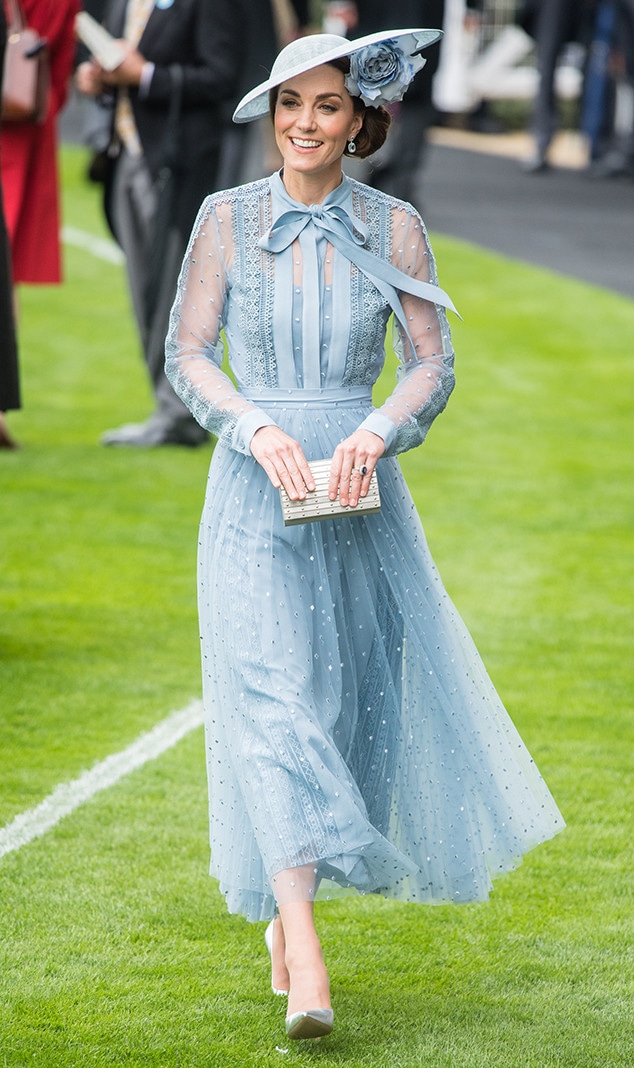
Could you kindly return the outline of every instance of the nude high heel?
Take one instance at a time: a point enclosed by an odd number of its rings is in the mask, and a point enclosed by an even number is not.
[[[264,936],[265,942],[272,964],[273,952],[273,929],[275,921],[274,917],[270,922],[265,931]],[[271,981],[271,989],[276,996],[288,996],[289,991],[276,988]]]

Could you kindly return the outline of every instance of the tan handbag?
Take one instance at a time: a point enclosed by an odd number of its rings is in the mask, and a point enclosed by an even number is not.
[[[27,26],[25,16],[19,0],[4,0],[8,25],[4,72],[2,83],[2,105],[0,115],[2,122],[15,122],[42,123],[47,116],[50,78],[48,43],[33,29]]]

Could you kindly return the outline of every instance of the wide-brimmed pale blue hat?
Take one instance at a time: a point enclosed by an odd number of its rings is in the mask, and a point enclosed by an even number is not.
[[[425,61],[420,55],[421,51],[441,38],[443,32],[438,29],[399,29],[375,33],[352,41],[334,34],[314,34],[297,39],[281,50],[274,63],[269,78],[245,95],[236,108],[232,119],[237,123],[245,123],[265,115],[269,108],[269,92],[283,83],[316,67],[346,56],[351,58],[351,72],[346,78],[346,87],[352,96],[360,96],[367,105],[376,106],[401,99],[417,71],[421,69]]]

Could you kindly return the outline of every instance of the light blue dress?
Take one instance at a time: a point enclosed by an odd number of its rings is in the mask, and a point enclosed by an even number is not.
[[[253,921],[271,918],[276,902],[311,897],[313,885],[280,873],[314,871],[321,888],[336,885],[415,902],[468,902],[487,899],[494,876],[514,868],[527,851],[565,826],[552,797],[492,686],[468,632],[443,587],[395,454],[420,444],[453,388],[453,357],[445,310],[411,291],[437,281],[423,223],[411,207],[347,178],[321,205],[309,208],[290,199],[278,174],[264,180],[210,197],[203,203],[184,262],[167,342],[167,376],[201,424],[217,435],[200,529],[199,600],[210,807],[211,868],[231,910]],[[330,457],[337,444],[361,425],[385,438],[386,451],[377,468],[382,501],[381,513],[284,527],[279,495],[248,449],[254,431],[275,423],[300,442],[308,460]],[[394,305],[401,370],[394,393],[378,411],[372,407],[371,390],[383,366],[386,325]],[[236,385],[222,370],[224,330]],[[403,282],[394,293],[395,270]]]

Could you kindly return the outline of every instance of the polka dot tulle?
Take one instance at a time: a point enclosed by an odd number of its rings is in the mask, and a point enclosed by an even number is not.
[[[290,249],[264,254],[257,243],[289,201],[276,177],[209,198],[201,211],[182,273],[167,346],[167,373],[200,422],[217,434],[200,530],[199,597],[210,809],[211,867],[230,908],[254,921],[271,917],[276,902],[311,899],[318,887],[344,887],[414,902],[468,902],[486,899],[496,876],[515,867],[525,852],[564,828],[561,814],[503,706],[430,557],[418,516],[394,454],[421,442],[453,386],[453,357],[445,313],[426,300],[401,294],[410,338],[398,326],[396,341],[402,368],[395,391],[382,408],[373,410],[369,392],[382,367],[389,306],[370,282],[309,225]],[[255,428],[276,423],[298,440],[309,460],[331,456],[335,445],[363,424],[385,438],[389,452],[378,464],[382,512],[284,528],[279,496],[247,447]],[[422,223],[411,208],[348,179],[330,196],[369,227],[371,251],[424,281],[435,281],[435,267]],[[224,329],[237,388],[221,370]]]

